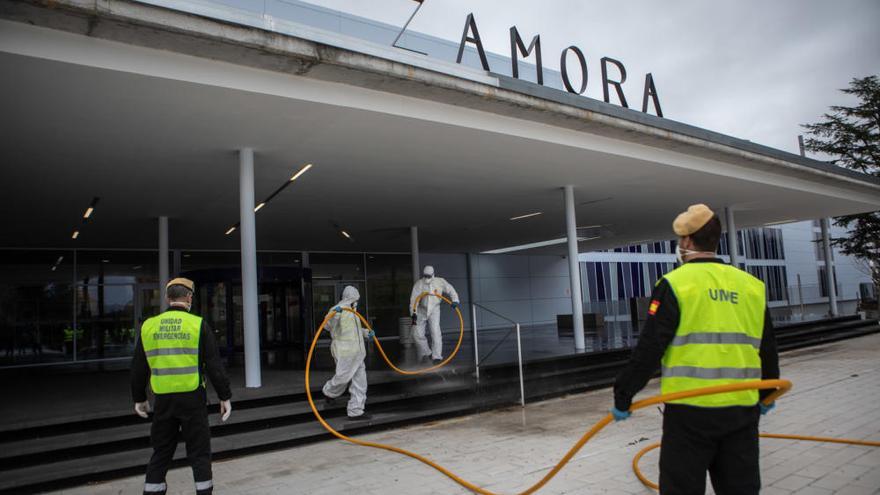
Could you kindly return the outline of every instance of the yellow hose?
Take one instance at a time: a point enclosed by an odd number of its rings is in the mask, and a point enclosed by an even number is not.
[[[765,438],[783,439],[809,441],[834,443],[876,447],[880,447],[880,442],[850,439],[841,439],[837,438],[779,434],[762,433],[758,436]],[[659,489],[658,484],[648,479],[642,472],[639,467],[639,461],[645,454],[655,449],[659,448],[661,444],[658,442],[649,445],[637,453],[634,457],[632,463],[633,470],[638,479],[646,486],[655,490]]]
[[[419,454],[395,446],[352,438],[337,431],[325,421],[317,409],[312,397],[310,386],[310,369],[316,343],[333,313],[329,312],[318,328],[308,353],[305,371],[305,388],[309,404],[316,418],[325,429],[334,436],[357,445],[385,450],[405,455],[421,462],[435,469],[468,490],[483,495],[498,495],[463,479],[446,468]],[[633,411],[668,401],[727,392],[757,389],[776,389],[762,402],[769,404],[788,391],[792,385],[789,380],[765,380],[710,387],[656,396],[633,403],[629,411]],[[588,441],[613,420],[610,412],[597,422],[574,444],[548,473],[531,486],[517,495],[526,495],[535,493],[552,479],[583,447]],[[434,366],[419,370],[401,370],[391,363],[384,351],[378,339],[374,337],[376,345],[387,364],[397,372],[408,375],[414,375],[428,372],[443,366],[451,360],[460,348],[464,331],[463,319],[460,311],[456,308],[460,324],[460,333],[458,342],[453,352],[442,362]],[[646,485],[656,489],[657,485],[646,478],[638,468],[638,461],[647,452],[660,445],[655,444],[638,453],[633,461],[633,468],[638,478]],[[831,439],[840,443],[856,443],[862,445],[880,446],[880,443]],[[356,311],[350,308],[341,308],[357,315],[367,328],[371,327],[366,319]],[[427,295],[437,296],[451,305],[451,301],[440,295],[427,293],[423,293],[417,299],[416,304]],[[816,440],[816,437],[799,437],[796,439]],[[773,438],[790,438],[785,435],[778,435]]]

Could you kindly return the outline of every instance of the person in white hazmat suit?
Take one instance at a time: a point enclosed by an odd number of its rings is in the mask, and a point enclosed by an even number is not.
[[[332,340],[330,350],[336,364],[335,375],[325,383],[322,390],[327,405],[331,404],[348,389],[350,396],[347,407],[347,414],[350,419],[363,420],[370,419],[370,415],[364,413],[367,388],[367,379],[364,362],[366,355],[364,338],[374,338],[374,332],[361,327],[361,321],[356,314],[342,309],[344,307],[355,309],[360,296],[356,287],[346,286],[343,291],[342,300],[328,313],[333,315],[327,324]]]
[[[416,310],[412,314],[413,324],[415,328],[413,337],[416,344],[419,358],[423,358],[430,355],[435,362],[442,360],[442,335],[440,325],[440,307],[444,302],[438,297],[428,295],[421,299]],[[434,268],[428,264],[423,271],[423,277],[416,281],[413,287],[409,306],[412,311],[420,294],[424,292],[445,296],[451,300],[453,309],[458,308],[460,302],[459,297],[453,286],[443,278],[434,276]],[[429,349],[425,333],[426,323],[429,328],[432,342]]]

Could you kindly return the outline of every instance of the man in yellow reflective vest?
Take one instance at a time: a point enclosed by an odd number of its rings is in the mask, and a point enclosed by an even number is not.
[[[197,495],[207,495],[213,492],[210,440],[211,436],[208,418],[205,376],[209,377],[220,401],[221,420],[226,422],[231,412],[231,391],[211,329],[200,317],[190,314],[194,285],[192,281],[184,278],[175,278],[166,284],[166,295],[169,306],[167,311],[144,322],[135,348],[131,373],[131,385],[136,414],[148,418],[149,405],[146,393],[147,381],[155,396],[155,402],[151,434],[151,443],[154,450],[147,468],[144,490],[144,495],[165,495],[167,488],[165,477],[180,439],[185,440],[187,457],[191,465]]]
[[[627,419],[634,395],[644,387],[659,367],[661,371],[661,392],[665,394],[704,387],[755,380],[779,378],[778,356],[763,282],[747,273],[716,258],[721,232],[721,220],[706,206],[698,203],[674,219],[673,230],[679,238],[676,255],[681,266],[661,278],[653,291],[646,321],[627,367],[618,375],[614,389],[614,406],[611,411],[616,420]],[[758,495],[760,487],[758,422],[774,405],[765,406],[758,401],[769,392],[743,391],[674,401],[666,404],[663,413],[663,432],[660,459],[660,493],[666,495],[705,493],[707,470],[717,495]]]

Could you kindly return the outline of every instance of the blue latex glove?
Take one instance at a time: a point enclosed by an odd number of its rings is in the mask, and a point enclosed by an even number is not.
[[[337,313],[343,313],[343,309],[339,306],[337,306],[333,308],[332,311],[335,311]]]
[[[610,411],[613,416],[615,421],[621,421],[627,419],[631,416],[631,411],[619,411],[616,407],[612,407]]]
[[[451,306],[453,310],[459,308],[460,305],[459,302],[452,302]]]
[[[774,402],[769,405],[765,405],[764,403],[760,402],[759,403],[760,413],[761,415],[765,415],[776,407]]]
[[[367,336],[370,340],[371,339],[375,338],[375,333],[372,329],[368,331]]]

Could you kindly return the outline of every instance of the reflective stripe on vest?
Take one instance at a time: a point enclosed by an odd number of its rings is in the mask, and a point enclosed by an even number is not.
[[[145,321],[141,330],[141,339],[151,372],[150,384],[154,393],[159,394],[186,392],[196,390],[200,385],[200,378],[198,356],[200,333],[202,318],[182,311],[171,310]]]
[[[759,350],[761,342],[761,339],[737,332],[700,332],[675,337],[670,345],[679,346],[691,344],[748,344]]]
[[[720,263],[697,263],[686,264],[664,276],[678,300],[680,319],[676,334],[662,359],[661,392],[665,394],[705,387],[761,379],[761,363],[759,351],[763,334],[766,299],[764,283],[740,269]],[[749,406],[758,403],[758,391],[751,390],[678,400],[670,402],[705,407]]]

